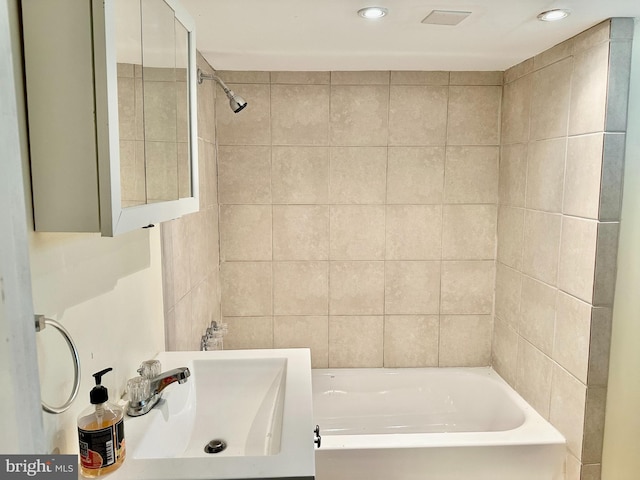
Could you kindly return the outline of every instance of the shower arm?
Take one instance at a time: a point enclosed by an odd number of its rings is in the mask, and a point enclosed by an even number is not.
[[[198,84],[202,84],[206,78],[208,80],[213,80],[220,85],[224,92],[228,96],[231,91],[223,81],[219,77],[214,74],[205,74],[202,70],[198,68],[197,72],[197,76]]]
[[[202,70],[198,68],[197,75],[198,83],[202,84],[205,79],[214,80],[224,91],[226,95],[229,100],[229,105],[233,112],[237,113],[244,109],[247,105],[247,102],[239,95],[237,95],[227,87],[225,83],[217,76],[214,74],[205,74]]]

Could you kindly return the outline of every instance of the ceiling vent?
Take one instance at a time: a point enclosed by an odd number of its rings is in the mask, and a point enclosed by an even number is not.
[[[459,11],[455,11],[433,10],[423,19],[421,23],[425,24],[453,26],[457,25],[470,15],[473,12]]]

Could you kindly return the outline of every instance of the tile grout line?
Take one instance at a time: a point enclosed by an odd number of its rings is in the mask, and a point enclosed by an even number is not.
[[[332,295],[331,282],[331,260],[332,262],[331,247],[332,217],[331,204],[327,205],[328,221],[327,256],[328,263],[327,284],[327,368],[331,368],[332,364],[331,345],[331,337],[332,333],[331,322],[331,299]],[[329,93],[327,141],[328,166],[327,179],[327,204],[332,197],[332,185],[331,178],[333,158],[333,149],[331,121],[332,115],[332,101],[334,90],[333,78],[334,72],[329,72]]]
[[[386,340],[387,314],[387,255],[388,201],[389,173],[389,148],[391,128],[390,129],[391,121],[391,92],[392,88],[391,81],[391,73],[389,70],[388,75],[389,81],[387,99],[387,134],[385,150],[385,182],[384,209],[383,213],[384,219],[383,266],[383,290],[382,294],[383,299],[382,312],[382,362],[382,366],[386,368],[385,361]]]
[[[275,287],[275,273],[274,237],[273,192],[273,118],[272,105],[273,101],[272,76],[271,72],[268,72],[269,77],[269,81],[267,85],[269,89],[269,107],[268,111],[269,117],[269,170],[270,206],[271,220],[270,224],[271,228],[271,310],[271,348],[273,349],[275,345],[275,312],[276,308]]]
[[[442,318],[442,298],[444,255],[445,216],[445,198],[447,161],[449,142],[449,121],[451,88],[451,72],[448,72],[447,93],[447,102],[445,122],[445,130],[443,168],[441,198],[441,224],[440,247],[440,266],[438,304],[438,328],[437,351],[437,366],[440,366],[441,362]]]

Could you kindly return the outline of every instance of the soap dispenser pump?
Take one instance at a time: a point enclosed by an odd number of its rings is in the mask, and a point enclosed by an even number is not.
[[[103,375],[112,370],[111,366],[94,374],[95,386],[90,393],[90,406],[82,412],[78,418],[78,430],[81,470],[83,476],[92,478],[112,472],[119,468],[122,464],[126,454],[124,432],[124,413],[122,408],[108,402],[108,389],[101,384]]]

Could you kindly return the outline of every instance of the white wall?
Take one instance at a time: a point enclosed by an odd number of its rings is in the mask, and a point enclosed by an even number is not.
[[[637,480],[640,476],[640,456],[638,452],[640,425],[640,307],[640,209],[640,24],[636,18],[634,38],[627,134],[623,201],[618,256],[618,268],[615,300],[614,305],[609,384],[607,402],[602,473],[602,480]]]
[[[61,453],[77,453],[76,417],[89,403],[88,393],[94,384],[92,373],[107,367],[115,368],[102,380],[109,390],[111,400],[117,400],[122,395],[127,379],[135,376],[140,362],[153,356],[164,349],[164,333],[159,228],[147,230],[139,230],[113,238],[102,238],[95,234],[52,234],[32,233],[30,240],[31,269],[33,282],[33,301],[35,311],[60,321],[69,331],[78,346],[82,371],[82,381],[79,395],[69,411],[59,415],[44,414],[45,435],[50,452],[58,448]],[[64,402],[71,390],[73,373],[70,354],[60,335],[51,327],[38,334],[38,351],[42,396],[49,403],[58,405]]]

